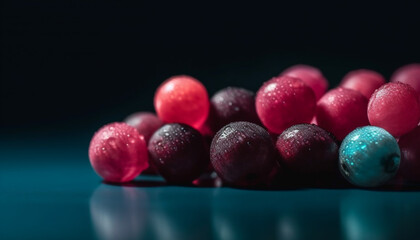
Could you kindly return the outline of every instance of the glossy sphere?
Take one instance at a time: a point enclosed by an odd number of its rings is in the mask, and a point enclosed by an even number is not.
[[[212,128],[215,133],[222,127],[232,122],[241,121],[245,121],[260,124],[260,121],[256,112],[255,105],[255,94],[252,92],[242,88],[230,87],[218,91],[211,99],[212,108],[214,115],[213,126]]]
[[[420,105],[416,91],[411,87],[409,85],[397,82],[398,83],[389,83],[384,85],[375,92],[370,99],[368,107],[368,116],[370,124],[376,126],[383,128],[389,132],[394,136],[397,137],[409,132],[417,126],[420,120]]]
[[[350,89],[339,88],[328,91],[317,103],[316,118],[317,125],[333,134],[338,140],[342,140],[349,133],[358,127],[369,125],[367,114],[367,108],[368,100],[360,93]]]
[[[147,147],[143,136],[139,135],[136,129],[124,123],[111,123],[101,128],[93,137],[90,143],[89,152],[89,156],[90,162],[96,173],[102,177],[105,181],[114,182],[124,182],[131,181],[149,166],[148,161]]]
[[[311,88],[307,86],[304,82],[299,79],[286,76],[281,76],[264,83],[257,93],[256,102],[256,107],[257,113],[262,123],[270,132],[279,134],[292,125],[303,123],[310,123],[314,115],[316,103],[314,94]]]
[[[382,75],[377,72],[371,70],[363,69],[352,71],[345,75],[340,85],[341,87],[355,90],[361,93],[368,99],[370,98],[374,91],[380,87],[385,83],[385,79]]]
[[[420,98],[420,63],[415,63],[413,64],[406,65],[396,70],[394,74],[393,74],[391,78],[391,82],[401,82],[407,84],[408,84],[416,90]]]
[[[261,127],[255,124],[247,122],[235,122],[227,125],[217,132],[212,142],[210,150],[210,159],[215,171],[222,179],[226,183],[230,185],[242,187],[254,187],[268,184],[277,172],[278,168],[275,147],[268,132]]]
[[[338,152],[338,146],[333,137],[326,131],[316,125],[306,124],[299,124],[286,129],[278,138],[276,145],[276,147],[281,157],[280,159],[283,166],[299,175],[315,175],[323,173],[331,173],[337,170]]]
[[[174,122],[187,124],[196,128],[198,128],[203,124],[207,117],[209,112],[209,101],[207,92],[204,86],[197,80],[192,77],[183,75],[181,76],[175,76],[165,81],[157,90],[155,94],[154,101],[155,110],[162,121],[169,123]]]
[[[199,177],[209,164],[208,155],[207,157],[208,151],[203,138],[199,132],[190,126],[183,124],[174,123],[165,125],[155,132],[149,142],[148,148],[150,154],[151,160],[158,171],[168,182],[177,183],[190,183],[195,179]]]
[[[316,100],[320,99],[326,91],[328,88],[328,82],[325,78],[320,70],[314,67],[306,65],[297,65],[290,67],[282,72],[281,75],[284,75],[301,79],[304,82],[312,89],[315,94]]]
[[[140,135],[143,135],[147,143],[149,142],[150,138],[156,130],[160,128],[163,124],[163,123],[155,114],[148,112],[138,112],[133,114],[132,114],[125,119],[124,122],[133,127],[136,128]]]
[[[339,152],[339,167],[342,174],[350,183],[362,187],[373,187],[381,185],[392,178],[396,173],[400,164],[400,150],[397,142],[393,136],[383,129],[375,126],[366,126],[355,130],[346,137],[342,143]]]
[[[420,182],[420,127],[416,127],[415,129],[404,135],[400,138],[398,142],[401,152],[401,161],[400,172],[403,178],[415,182]]]

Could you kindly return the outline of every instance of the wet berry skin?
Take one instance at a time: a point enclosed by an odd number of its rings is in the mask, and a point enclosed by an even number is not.
[[[395,71],[391,78],[391,82],[399,82],[407,84],[414,88],[417,92],[420,99],[420,63],[412,63],[414,64],[410,64],[403,66]]]
[[[284,75],[301,79],[306,84],[313,90],[315,95],[316,99],[317,100],[321,98],[328,88],[328,82],[326,78],[325,78],[320,70],[314,67],[308,65],[298,64],[300,65],[295,65],[284,70],[280,75]]]
[[[248,90],[241,88],[233,87],[229,87],[219,91],[213,95],[211,99],[212,111],[212,115],[213,119],[212,123],[212,129],[215,133],[222,127],[232,122],[241,121],[245,121],[254,123],[261,124],[255,109],[255,94]]]
[[[130,115],[123,121],[127,123],[127,124],[136,128],[140,135],[143,135],[146,141],[147,144],[155,131],[161,127],[164,123],[154,114],[150,112],[138,112]]]
[[[306,123],[310,123],[314,115],[315,111],[316,102],[314,93],[310,87],[305,84],[302,80],[296,78],[285,76],[281,76],[272,79],[264,83],[257,93],[256,102],[256,108],[258,116],[265,127],[272,133],[280,134],[289,127],[296,124]]]
[[[371,70],[365,69],[361,69],[352,71],[345,75],[343,79],[340,84],[340,87],[351,89],[355,90],[361,93],[368,99],[370,98],[374,91],[380,87],[385,83],[385,79],[382,75],[377,72]]]
[[[307,176],[316,177],[322,174],[331,174],[338,171],[338,146],[333,136],[323,129],[315,125],[309,124],[298,124],[287,129],[277,138],[276,147],[281,157],[280,156],[281,165],[285,167],[288,170],[299,176]]]
[[[192,126],[197,129],[205,122],[209,112],[209,105],[210,105],[207,91],[203,84],[196,79],[192,77],[184,75],[176,76],[170,78],[161,84],[157,90],[154,97],[154,103],[155,109],[159,117],[163,122],[170,123],[183,123]]]
[[[317,103],[316,116],[316,121],[318,126],[330,132],[339,140],[343,140],[346,135],[358,127],[369,125],[369,122],[367,116],[367,110],[368,100],[360,93],[354,90],[342,88],[336,88],[338,89],[333,89],[326,93]]]
[[[374,187],[382,185],[393,177],[397,173],[400,163],[400,150],[397,142],[393,136],[382,128],[371,126],[364,126],[366,127],[358,128],[349,134],[343,141],[339,150],[339,169],[343,176],[351,183],[357,186],[364,187]]]
[[[171,123],[173,124],[166,124],[154,133],[149,142],[148,147],[151,160],[158,171],[167,181],[173,183],[186,184],[190,183],[197,178],[205,171],[209,164],[208,151],[202,136],[197,130],[185,124]]]
[[[401,163],[400,167],[399,172],[403,178],[412,182],[420,183],[420,125],[408,133],[400,137],[398,142],[401,152]]]
[[[89,156],[90,162],[96,173],[102,177],[105,181],[112,182],[127,182],[132,180],[149,166],[148,161],[147,146],[143,136],[139,135],[136,129],[124,123],[111,123],[98,130],[94,135],[90,143],[89,150]]]
[[[417,126],[420,120],[420,105],[416,91],[412,87],[407,84],[396,82],[384,84],[381,88],[376,90],[369,100],[368,111],[369,124],[383,128],[393,135],[394,137],[398,137],[409,132]]]
[[[224,182],[229,185],[239,187],[256,187],[268,185],[279,169],[275,147],[268,132],[260,126],[249,122],[234,122],[225,126],[217,132],[212,142],[210,150],[210,159],[215,171]]]

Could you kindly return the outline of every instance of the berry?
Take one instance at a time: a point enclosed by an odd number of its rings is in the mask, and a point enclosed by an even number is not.
[[[207,92],[204,86],[197,80],[192,77],[183,75],[181,76],[175,76],[162,83],[157,90],[154,97],[154,103],[155,109],[160,119],[165,122],[170,123],[174,122],[187,124],[195,128],[199,128],[203,124],[207,117],[209,112],[209,101]]]
[[[184,124],[173,123],[171,124],[166,124],[154,133],[150,140],[148,147],[151,160],[158,171],[168,182],[177,183],[190,183],[195,179],[199,177],[201,173],[205,170],[209,163],[208,158],[208,150],[201,134],[193,128]]]
[[[136,129],[124,123],[111,123],[101,128],[94,135],[90,143],[89,150],[89,156],[90,162],[96,173],[102,177],[105,181],[112,182],[124,182],[131,181],[150,165],[148,163],[147,147],[143,136],[139,135]]]
[[[143,135],[146,141],[147,144],[153,134],[153,133],[163,125],[163,123],[155,114],[148,112],[138,112],[130,115],[123,121],[127,123],[127,124],[135,128],[136,128],[140,135]]]
[[[399,172],[401,173],[402,177],[413,182],[420,182],[420,125],[414,129],[400,138],[398,142],[401,152],[401,164]]]
[[[256,112],[255,105],[255,94],[252,92],[242,88],[228,87],[217,92],[211,99],[212,110],[214,115],[213,126],[212,128],[215,133],[222,127],[232,122],[241,121],[245,121],[260,124],[260,121]]]
[[[210,159],[215,171],[222,179],[226,183],[233,186],[244,187],[250,187],[263,186],[268,184],[276,174],[278,169],[277,156],[274,145],[268,132],[261,127],[255,124],[247,122],[235,122],[227,125],[217,132],[212,142],[210,150]]]
[[[371,126],[366,126],[355,130],[346,137],[342,143],[339,152],[339,169],[343,176],[352,184],[362,187],[373,187],[381,185],[391,179],[397,172],[400,162],[400,150],[397,142],[393,136],[382,128]]]
[[[306,65],[295,65],[284,70],[280,75],[283,75],[298,78],[300,79],[308,85],[313,91],[317,100],[321,98],[328,88],[328,82],[325,78],[320,70],[314,67]]]
[[[395,71],[391,78],[391,82],[399,82],[407,84],[414,88],[417,92],[420,98],[420,63],[416,63],[412,64],[406,65],[400,68]]]
[[[338,152],[338,146],[332,135],[318,126],[309,124],[299,124],[286,129],[278,138],[276,145],[276,147],[280,154],[281,164],[294,173],[301,176],[308,175],[314,176],[319,174],[332,173],[337,170]]]
[[[383,128],[396,137],[397,137],[409,132],[417,126],[420,120],[420,105],[416,91],[409,85],[398,82],[388,83],[377,89],[370,99],[368,107],[368,116],[370,124],[376,126]]]
[[[315,96],[311,88],[306,85],[302,80],[296,78],[285,76],[281,76],[272,79],[264,83],[257,93],[256,102],[256,108],[258,116],[265,127],[271,132],[279,134],[292,125],[303,123],[308,123],[311,121],[315,111],[315,104],[316,106]]]
[[[333,134],[338,140],[342,140],[349,133],[358,127],[364,126],[369,124],[367,116],[367,108],[368,100],[360,93],[350,89],[339,88],[328,91],[317,103],[316,118],[317,125]]]
[[[368,99],[370,98],[374,91],[380,87],[385,83],[385,79],[382,75],[377,72],[371,70],[363,69],[352,71],[345,75],[343,79],[340,84],[340,87],[351,89],[355,90],[361,93]]]

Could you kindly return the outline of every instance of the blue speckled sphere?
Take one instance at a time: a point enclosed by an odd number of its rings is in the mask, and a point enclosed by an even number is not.
[[[396,173],[400,164],[400,150],[397,142],[393,136],[385,130],[381,128],[373,126],[368,126],[364,127],[358,128],[345,137],[341,145],[339,152],[339,168],[342,175],[352,184],[362,187],[373,187],[381,185],[392,178]]]

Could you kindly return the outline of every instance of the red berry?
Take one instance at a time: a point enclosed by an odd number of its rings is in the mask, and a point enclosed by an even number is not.
[[[139,112],[132,114],[125,119],[124,122],[133,127],[136,128],[140,135],[143,135],[146,141],[146,143],[148,143],[150,138],[156,130],[160,128],[163,124],[163,123],[155,114],[148,112]]]
[[[416,63],[412,64],[406,65],[400,68],[395,71],[391,78],[391,82],[401,82],[409,85],[415,89],[420,97],[420,63]]]
[[[301,65],[295,65],[291,67],[288,68],[281,73],[281,75],[284,75],[301,79],[303,81],[314,91],[316,99],[317,100],[321,98],[328,88],[328,82],[325,78],[320,70],[314,67],[300,64]]]
[[[355,90],[361,93],[368,99],[370,98],[374,91],[380,87],[385,83],[385,79],[382,75],[377,72],[371,70],[363,69],[352,71],[345,75],[340,85],[341,87]]]
[[[331,134],[316,125],[306,124],[299,124],[286,129],[278,138],[276,145],[281,157],[281,162],[284,166],[295,174],[302,176],[310,175],[314,177],[321,174],[328,173],[333,173],[338,171],[338,146]]]
[[[374,92],[370,99],[368,109],[368,116],[370,124],[376,126],[383,128],[393,135],[395,138],[409,132],[417,126],[420,120],[420,106],[418,96],[415,90],[407,84],[396,82],[392,82],[384,85]]]
[[[311,88],[306,85],[302,80],[296,78],[285,76],[281,76],[272,79],[264,83],[257,93],[256,102],[256,108],[258,116],[265,127],[271,132],[279,134],[292,125],[303,123],[308,123],[312,120],[315,110],[316,102],[314,93]]]
[[[316,119],[318,126],[330,132],[339,140],[343,140],[346,135],[358,127],[369,125],[369,122],[367,116],[367,108],[368,100],[360,93],[354,90],[342,88],[338,88],[329,91],[317,102]]]
[[[277,156],[274,145],[268,132],[261,127],[255,124],[247,122],[235,122],[227,125],[217,132],[212,142],[210,150],[210,159],[215,171],[227,184],[242,187],[252,187],[266,185],[273,179],[278,169]]]
[[[419,126],[414,129],[400,138],[398,142],[401,152],[401,162],[399,172],[403,178],[407,179],[414,182],[420,182],[420,128]]]
[[[155,109],[160,119],[165,122],[172,123],[170,122],[183,123],[198,128],[203,124],[207,117],[209,112],[209,101],[207,92],[204,86],[197,80],[192,77],[183,75],[181,76],[175,76],[167,80],[159,86],[155,94],[154,101]]]
[[[101,128],[94,135],[90,143],[89,152],[89,156],[90,162],[96,173],[102,177],[105,181],[114,182],[126,182],[132,180],[148,167],[148,156],[146,143],[143,136],[139,135],[136,129],[124,123],[111,123]]]
[[[166,124],[154,133],[150,140],[148,147],[151,160],[158,171],[168,182],[179,183],[190,183],[197,178],[204,172],[209,164],[208,149],[201,134],[193,128],[184,124],[173,123],[171,124]]]

